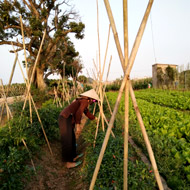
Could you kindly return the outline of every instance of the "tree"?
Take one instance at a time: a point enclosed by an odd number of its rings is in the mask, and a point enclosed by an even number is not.
[[[177,71],[172,68],[173,67],[168,66],[165,71],[165,83],[169,88],[169,86],[173,86],[173,84],[176,78],[177,72]]]
[[[164,84],[164,75],[163,71],[161,67],[158,67],[157,70],[157,86],[160,87]]]
[[[87,83],[87,77],[83,75],[82,75],[78,77],[78,81],[83,83]]]
[[[30,76],[38,51],[42,38],[44,29],[46,30],[46,34],[44,42],[37,65],[33,82],[36,83],[37,87],[41,89],[45,88],[44,76],[46,73],[46,77],[51,73],[58,72],[56,73],[61,73],[62,76],[67,76],[76,74],[81,71],[82,67],[79,57],[79,53],[75,49],[74,45],[71,41],[69,35],[70,33],[74,33],[77,39],[83,39],[84,35],[84,31],[85,25],[81,22],[77,23],[78,15],[73,10],[72,6],[68,12],[66,9],[69,5],[69,0],[8,0],[0,1],[0,45],[5,45],[3,44],[11,45],[12,42],[14,46],[17,46],[17,52],[23,50],[23,46],[21,32],[20,19],[20,15],[22,16],[23,22],[26,49],[28,53],[28,58],[27,56],[29,70],[28,72]]]

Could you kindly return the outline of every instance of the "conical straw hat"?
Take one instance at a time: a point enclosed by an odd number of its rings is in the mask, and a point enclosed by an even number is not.
[[[98,101],[100,101],[100,100],[97,94],[94,89],[92,89],[90,90],[85,92],[81,94],[80,95],[80,96],[84,96],[94,99]]]

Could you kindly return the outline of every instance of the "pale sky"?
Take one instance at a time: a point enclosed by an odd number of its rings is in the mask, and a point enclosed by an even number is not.
[[[149,17],[139,49],[134,64],[131,74],[131,78],[152,77],[152,65],[156,63],[174,64],[181,65],[187,65],[190,61],[190,0],[154,0],[154,1],[151,11],[151,19]],[[84,67],[82,75],[83,74],[87,76],[87,69],[91,77],[93,77],[92,70],[94,71],[93,58],[98,65],[97,57],[98,51],[97,18],[97,11],[96,0],[70,0],[71,4],[75,4],[75,8],[79,13],[81,20],[85,25],[85,38],[82,40],[73,40],[76,49],[80,54],[82,59],[82,63]],[[128,0],[129,38],[129,54],[132,47],[149,0]],[[107,69],[110,58],[111,55],[112,57],[111,67],[109,75],[109,80],[113,80],[121,77],[123,73],[113,36],[112,31],[111,31],[105,70],[104,79],[107,74]],[[109,22],[105,6],[103,0],[98,0],[99,8],[99,26],[101,61],[102,66],[103,64],[108,34]],[[4,84],[8,83],[15,56],[7,51],[12,47],[0,46],[1,57],[0,68],[0,76],[3,80]],[[114,18],[122,50],[124,45],[123,38],[123,15],[122,0],[109,0]],[[24,82],[19,68],[17,64],[14,77],[13,78],[13,83],[18,82]],[[21,60],[24,53],[20,53],[19,56]],[[151,27],[151,22],[152,24],[152,30]]]

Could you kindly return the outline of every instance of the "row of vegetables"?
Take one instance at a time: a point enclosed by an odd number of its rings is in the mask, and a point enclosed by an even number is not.
[[[145,89],[147,90],[136,91],[136,98],[139,99],[143,99],[149,102],[151,102],[155,104],[159,104],[159,105],[173,108],[183,110],[190,110],[190,92],[188,91],[173,91],[157,89]]]
[[[172,92],[160,90],[144,90],[135,92],[139,108],[151,143],[155,156],[158,167],[161,174],[166,180],[168,184],[171,188],[180,189],[190,189],[190,121],[190,116],[188,112],[184,111],[178,110],[171,108],[171,104],[168,103],[171,98],[173,101],[173,105],[179,105],[179,97],[183,99],[188,99],[189,93],[184,93],[184,97],[182,97],[183,93],[181,92]],[[129,132],[135,141],[143,150],[147,155],[145,145],[136,116],[133,108],[132,110],[132,103],[130,99],[130,110],[129,114],[130,122],[130,127]],[[124,122],[124,118],[122,117],[124,114],[124,98],[122,98],[118,112],[118,120]],[[117,97],[117,93],[109,92],[107,95],[110,102],[113,107]],[[159,100],[157,100],[158,93],[163,96],[159,96]],[[181,107],[183,107],[181,100]],[[159,106],[162,104],[163,106]]]

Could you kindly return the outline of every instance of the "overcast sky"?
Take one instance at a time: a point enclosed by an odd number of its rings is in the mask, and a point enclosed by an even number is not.
[[[152,77],[152,65],[156,63],[187,65],[190,61],[190,0],[154,0],[151,12],[151,17],[149,17],[148,21],[134,64],[131,74],[131,78]],[[73,40],[75,45],[76,50],[80,53],[84,68],[82,74],[87,75],[87,69],[91,77],[93,77],[92,69],[94,69],[93,58],[98,65],[97,57],[98,51],[97,20],[97,9],[96,0],[70,0],[71,4],[75,4],[75,8],[78,12],[81,18],[81,20],[85,25],[85,38],[82,40]],[[129,38],[129,54],[132,47],[149,0],[128,0]],[[123,73],[121,65],[114,41],[113,35],[111,30],[106,64],[106,68],[104,76],[106,76],[110,56],[112,56],[111,69],[110,68],[109,80],[113,80],[121,77]],[[101,64],[103,64],[108,35],[109,21],[103,0],[98,0],[99,8],[99,20]],[[8,82],[15,56],[7,51],[12,47],[0,46],[1,57],[0,68],[0,76],[6,84]],[[122,0],[109,0],[114,18],[121,46],[123,49],[123,15]],[[23,82],[22,76],[19,69],[18,65],[17,65],[15,74],[13,79],[13,83],[18,82]],[[18,56],[22,57],[22,54]]]

